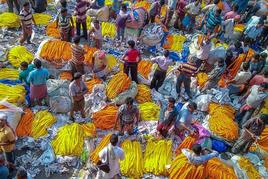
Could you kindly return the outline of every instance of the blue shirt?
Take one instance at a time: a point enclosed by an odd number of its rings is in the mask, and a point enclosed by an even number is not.
[[[96,2],[99,7],[103,7],[105,3],[105,0],[96,0]]]
[[[0,179],[7,179],[9,174],[9,171],[7,167],[3,165],[1,166],[0,167]]]
[[[188,106],[189,103],[188,103],[184,104],[184,105],[180,111],[178,116],[177,117],[175,125],[175,127],[180,129],[181,127],[180,125],[182,122],[185,126],[190,128],[191,127],[192,119],[193,117],[191,112],[189,111]]]
[[[31,72],[30,73],[28,77],[28,83],[30,83],[32,85],[41,85],[46,84],[46,82],[49,76],[48,70],[44,68],[40,68],[42,69],[36,69]]]
[[[23,82],[27,83],[27,79],[30,72],[33,71],[35,66],[32,64],[28,65],[28,68],[25,70],[21,70],[19,74],[19,80]]]

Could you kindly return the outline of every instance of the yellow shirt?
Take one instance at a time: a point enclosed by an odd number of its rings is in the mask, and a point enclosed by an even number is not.
[[[15,141],[15,136],[11,128],[7,126],[6,126],[0,129],[0,143],[4,143],[8,142]],[[14,150],[15,144],[16,143],[8,145],[2,146],[0,146],[0,152],[10,152]]]

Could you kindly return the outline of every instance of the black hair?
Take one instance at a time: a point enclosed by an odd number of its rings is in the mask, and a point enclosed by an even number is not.
[[[223,58],[219,58],[218,63],[220,66],[224,65],[225,60]]]
[[[67,7],[67,1],[65,0],[60,2],[62,7],[65,8]]]
[[[249,37],[245,37],[244,42],[245,43],[249,43],[250,44],[251,43],[251,39]]]
[[[214,0],[214,4],[218,4],[219,2],[219,0]]]
[[[164,53],[164,54],[165,57],[169,57],[169,52],[170,54],[169,50],[165,50]]]
[[[23,5],[23,7],[29,6],[30,5],[29,2],[25,2]]]
[[[92,22],[94,23],[98,23],[100,22],[96,19]]]
[[[194,102],[190,101],[188,106],[191,108],[193,108],[195,111],[197,108],[197,104]]]
[[[81,78],[82,74],[80,72],[76,72],[73,77],[74,80],[76,80],[80,78]]]
[[[76,44],[80,43],[80,36],[75,36],[73,40],[74,43]]]
[[[245,62],[247,63],[243,63],[242,67],[246,72],[248,70],[250,66],[249,63]]]
[[[121,7],[122,10],[127,10],[127,8],[126,4],[123,4]]]
[[[259,60],[260,58],[260,54],[256,53],[254,56],[254,59]]]
[[[169,97],[168,99],[168,103],[169,101],[170,103],[175,104],[176,101],[173,97]]]
[[[135,42],[132,40],[130,40],[129,39],[128,44],[131,48],[134,48],[135,46]]]
[[[234,11],[238,11],[239,7],[238,5],[234,5],[233,9],[234,7]]]
[[[165,0],[160,0],[160,4],[162,7],[165,3]]]
[[[260,85],[260,86],[266,90],[267,88],[268,90],[268,83],[265,83],[265,82]]]
[[[134,101],[133,98],[129,97],[125,99],[127,100],[124,102],[128,105],[132,105]]]
[[[39,59],[35,59],[34,62],[35,67],[38,69],[40,69],[42,66],[42,64],[40,60]]]
[[[62,8],[61,11],[61,13],[63,13],[67,12],[67,9],[66,8]]]
[[[200,155],[202,151],[202,148],[200,144],[194,144],[192,147],[193,152],[198,155]]]
[[[19,168],[17,172],[16,176],[20,178],[27,178],[28,176],[27,171],[25,169],[21,168]]]
[[[25,68],[28,68],[28,63],[24,61],[20,63],[20,67],[21,66]]]
[[[118,136],[116,134],[112,134],[110,138],[110,143],[114,146],[116,146],[118,142]]]
[[[243,44],[239,41],[236,41],[234,45],[236,48],[240,48],[242,45]]]
[[[217,9],[216,12],[216,13],[221,14],[222,10],[221,9]]]

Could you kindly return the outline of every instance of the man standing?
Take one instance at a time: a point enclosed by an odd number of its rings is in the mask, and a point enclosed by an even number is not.
[[[79,44],[80,42],[80,36],[79,38],[78,36],[74,38],[74,44],[71,45],[72,55],[72,59],[69,63],[71,67],[72,75],[73,75],[73,77],[76,72],[81,72],[79,73],[84,74],[84,61],[85,57],[84,56],[86,52],[85,51]]]
[[[162,0],[154,2],[151,6],[151,9],[150,7],[148,14],[149,12],[149,18],[151,23],[154,23],[155,21],[155,17],[160,15],[161,11],[161,7],[165,4],[165,0]]]
[[[15,143],[15,134],[12,128],[8,125],[7,121],[7,117],[4,113],[0,113],[0,153],[4,153],[6,161],[11,165],[14,165],[15,159],[14,153]],[[10,171],[12,171],[11,169]]]
[[[164,52],[164,56],[159,56],[155,58],[152,58],[151,62],[158,64],[158,66],[154,74],[153,78],[151,82],[150,88],[153,89],[155,88],[156,92],[161,87],[166,77],[166,74],[169,66],[173,63],[172,59],[169,58],[169,51],[167,50],[165,51]]]
[[[60,13],[57,17],[56,22],[56,28],[60,27],[61,40],[69,42],[71,41],[71,31],[73,26],[73,22],[72,17],[69,16],[67,12],[67,9],[63,8]]]
[[[83,31],[83,36],[87,41],[87,30],[86,17],[87,19],[86,13],[90,5],[89,2],[88,2],[84,0],[77,0],[77,2],[75,8],[74,14],[76,17],[76,35],[79,36],[80,36],[81,25],[82,25]]]
[[[28,42],[26,43],[31,44],[31,41],[30,41],[32,33],[32,21],[36,26],[36,23],[33,17],[32,13],[30,9],[30,5],[29,2],[25,2],[27,3],[24,3],[23,8],[20,13],[20,17],[22,29],[23,34],[21,39],[19,41],[22,46],[26,39],[27,41]]]
[[[101,162],[109,165],[110,171],[109,173],[106,173],[100,170],[98,172],[96,178],[99,179],[116,179],[121,178],[120,175],[120,171],[119,160],[121,160],[121,161],[125,159],[125,155],[123,149],[117,146],[118,140],[118,136],[114,134],[112,134],[110,140],[110,144],[99,152],[99,157]]]
[[[222,11],[221,9],[217,9],[215,10],[213,9],[209,11],[207,17],[206,15],[205,23],[204,27],[203,32],[206,33],[212,34],[216,28],[217,27],[221,25],[222,21],[221,13]]]
[[[128,131],[128,134],[131,135],[133,134],[134,125],[137,125],[140,119],[140,115],[139,110],[136,105],[133,104],[134,100],[130,97],[129,96],[126,100],[125,104],[121,105],[118,111],[117,117],[116,121],[115,126],[116,127],[119,121],[119,129],[120,135],[124,135],[124,131]]]
[[[75,122],[74,116],[74,112],[80,111],[82,118],[86,118],[84,109],[85,103],[84,95],[88,92],[88,89],[86,85],[82,80],[82,74],[78,72],[74,74],[74,81],[71,82],[69,86],[69,95],[71,96],[72,100],[72,107],[70,113],[70,120],[74,122]]]
[[[194,62],[193,58],[190,58],[187,63],[182,63],[178,70],[180,72],[178,78],[177,77],[176,88],[177,93],[178,95],[178,99],[180,96],[182,82],[184,85],[185,91],[190,99],[192,99],[192,96],[190,88],[191,81],[191,77],[195,75],[197,70],[196,64]]]

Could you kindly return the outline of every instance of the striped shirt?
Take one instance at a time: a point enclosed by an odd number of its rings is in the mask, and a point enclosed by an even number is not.
[[[215,10],[214,12],[213,10],[209,12],[207,18],[207,22],[206,26],[209,30],[214,31],[214,30],[217,25],[221,25],[222,19],[222,17],[220,16],[216,16],[215,14]]]
[[[197,70],[197,68],[195,64],[190,62],[185,62],[187,63],[182,63],[180,67],[179,66],[179,71],[181,71],[181,73],[185,74],[185,75],[190,77],[195,75],[195,73]]]
[[[80,22],[85,22],[86,20],[86,13],[89,6],[90,5],[89,2],[83,1],[85,0],[80,0],[76,5],[75,10],[76,18],[77,22],[82,23]]]
[[[83,48],[82,47],[78,45],[73,44],[71,45],[72,55],[72,62],[74,62],[76,64],[83,64],[84,58],[85,60],[84,56],[85,52]]]
[[[31,26],[32,25],[32,21],[33,17],[31,10],[27,11],[23,9],[22,9],[19,15],[20,17],[20,19],[24,26],[25,25],[27,27]]]
[[[58,18],[59,22],[59,25],[61,29],[65,30],[69,30],[70,26],[70,18],[72,18],[68,15],[66,16],[62,16],[60,13],[57,18]]]

